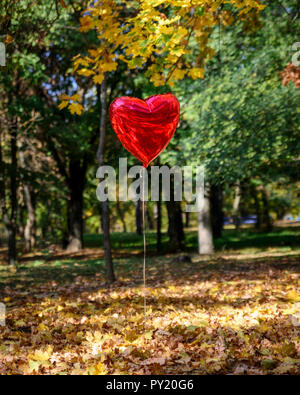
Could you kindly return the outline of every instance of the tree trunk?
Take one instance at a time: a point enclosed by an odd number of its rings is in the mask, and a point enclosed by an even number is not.
[[[104,238],[104,247],[106,267],[107,275],[107,280],[109,284],[115,281],[115,278],[113,264],[111,251],[110,232],[109,202],[105,200],[102,204],[102,219]],[[99,128],[99,143],[97,153],[97,162],[99,167],[104,165],[104,154],[105,140],[107,117],[107,88],[106,75],[101,85],[100,94],[101,112],[101,116]]]
[[[223,213],[222,209],[223,199],[222,186],[220,185],[211,185],[210,192],[210,204],[212,228],[213,232],[213,236],[214,238],[218,238],[222,236],[223,224]]]
[[[260,204],[257,191],[257,187],[256,186],[252,186],[251,189],[251,193],[253,197],[254,201],[256,216],[256,221],[255,228],[259,230],[262,226],[262,218],[261,213]]]
[[[210,204],[209,193],[208,188],[205,188],[204,193],[200,192],[198,196],[198,200],[200,207],[198,214],[198,244],[199,254],[212,254],[214,251],[213,236],[211,219],[210,212]]]
[[[17,222],[17,125],[15,121],[11,127],[10,143],[11,153],[11,160],[10,173],[6,175],[5,165],[2,159],[2,150],[1,139],[0,142],[0,204],[4,223],[6,227],[8,235],[8,264],[12,266],[16,266],[17,262],[16,240]],[[6,199],[5,176],[9,176],[7,177],[10,178],[10,204],[11,210],[9,215],[6,204]]]
[[[80,250],[83,246],[82,223],[82,196],[80,196],[79,191],[70,190],[70,199],[68,202],[68,212],[69,216],[68,223],[68,240],[67,251],[71,252],[75,252]]]
[[[123,232],[126,233],[127,231],[126,223],[124,217],[124,213],[121,208],[120,205],[120,203],[118,199],[116,203],[117,209],[117,211],[120,219],[122,223],[123,228]]]
[[[239,180],[235,186],[234,193],[235,191],[233,206],[233,222],[236,228],[236,230],[238,230],[240,225],[240,209],[241,191],[240,183]]]
[[[79,160],[71,160],[69,166],[69,173],[68,184],[70,195],[70,199],[68,202],[68,222],[69,240],[67,248],[67,251],[72,252],[78,251],[83,248],[83,223],[82,219],[83,215],[83,194],[86,174],[85,167]]]
[[[49,215],[45,214],[43,214],[42,219],[41,229],[42,239],[45,240],[46,240],[47,236],[47,233],[50,226],[50,220]],[[51,204],[50,199],[46,199],[45,204],[46,213],[48,213],[52,210],[50,210]]]
[[[31,201],[27,206],[28,216],[25,227],[24,232],[25,243],[26,251],[30,251],[35,247],[36,243],[36,225],[35,208]],[[30,192],[26,192],[26,193],[30,194]],[[25,190],[24,193],[25,194]]]
[[[11,266],[16,266],[17,264],[17,260],[16,241],[16,227],[12,225],[9,225],[8,228],[8,264]]]
[[[156,204],[156,236],[157,241],[156,242],[156,246],[157,252],[161,252],[162,248],[161,237],[162,214],[162,184],[161,177],[159,177],[159,193],[158,200]],[[157,161],[157,166],[160,166],[160,161],[158,156]]]
[[[142,235],[142,203],[140,199],[135,202],[135,207],[136,225],[136,231],[137,235]]]
[[[183,222],[182,217],[181,202],[177,201],[174,201],[174,181],[171,177],[170,194],[170,201],[167,201],[166,203],[168,215],[168,232],[170,243],[170,251],[184,250],[184,237]]]
[[[262,217],[264,229],[269,232],[272,228],[272,223],[270,217],[269,209],[269,205],[268,200],[267,193],[264,187],[263,186],[261,190],[262,198]]]
[[[190,223],[190,212],[185,212],[185,227],[188,228]]]
[[[10,265],[16,266],[17,262],[16,240],[17,220],[17,123],[15,122],[12,128],[11,137],[11,216],[10,220],[11,224],[11,228],[9,231],[9,254],[8,258]]]
[[[24,214],[25,210],[21,209],[22,210],[18,210],[18,218],[17,223],[18,221],[17,238],[19,235],[22,239],[24,236],[24,235],[26,223],[24,223]],[[25,198],[24,199],[25,201]]]
[[[156,204],[157,209],[156,228],[156,246],[157,252],[161,252],[162,248],[161,237],[161,218],[162,220],[161,211],[161,198]]]
[[[97,212],[98,211],[99,213],[99,219],[98,234],[102,234],[103,232],[103,227],[102,212],[102,205],[100,205],[99,204]]]
[[[153,217],[153,213],[150,207],[149,206],[148,204],[146,210],[147,219],[148,229],[150,230],[154,230],[155,226],[154,225]]]
[[[32,192],[29,184],[23,180],[23,185],[24,199],[26,204],[27,210],[27,219],[24,231],[25,245],[26,251],[30,251],[31,249],[35,247],[36,241],[36,221],[34,200]],[[26,171],[26,166],[25,164],[24,153],[21,146],[20,148],[19,155],[20,160],[20,164],[23,170]]]

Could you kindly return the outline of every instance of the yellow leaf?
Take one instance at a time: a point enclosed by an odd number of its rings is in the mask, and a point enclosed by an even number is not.
[[[92,28],[93,24],[92,18],[88,15],[84,15],[81,19],[80,17],[80,29],[78,29],[82,32],[86,32],[90,30]]]
[[[84,108],[81,104],[77,103],[72,103],[69,105],[69,109],[72,114],[76,113],[77,115],[81,115],[84,110]],[[60,311],[59,309],[58,311]]]
[[[85,68],[81,68],[83,69],[80,69],[76,72],[79,74],[87,77],[92,75],[96,73],[92,70]]]
[[[75,94],[70,97],[71,100],[79,102],[81,99],[79,95],[80,94]]]
[[[300,296],[296,291],[292,290],[293,291],[289,291],[287,294],[287,297],[290,301],[295,302],[299,302],[300,300]]]
[[[172,43],[178,44],[188,33],[188,31],[187,29],[183,27],[179,27],[176,31],[174,35],[171,39]]]
[[[203,78],[204,76],[204,69],[200,68],[191,68],[193,69],[189,70],[188,75],[194,79],[194,80],[198,78]]]
[[[106,375],[108,372],[105,366],[102,362],[99,362],[91,368],[90,369],[90,373],[93,375]]]
[[[161,25],[160,32],[163,34],[172,34],[174,30],[174,28],[165,26],[164,24],[162,27]]]
[[[164,85],[164,81],[165,83],[163,76],[160,74],[155,74],[151,76],[150,81],[153,82],[154,86],[157,86]]]
[[[68,106],[69,102],[67,101],[63,101],[59,104],[58,108],[61,110],[66,107]]]
[[[104,78],[104,75],[103,74],[100,74],[93,76],[93,80],[95,84],[101,84]]]
[[[53,347],[50,345],[45,349],[47,350],[35,350],[34,354],[29,355],[28,358],[30,360],[44,362],[48,361],[51,356],[53,351]]]
[[[71,96],[69,96],[65,94],[61,94],[60,96],[60,100],[63,101],[67,101],[71,100]]]
[[[48,327],[42,323],[41,323],[38,328],[39,328],[40,331],[43,331],[48,330]]]
[[[109,71],[113,71],[117,69],[117,63],[115,62],[108,62],[110,63],[105,63],[101,64],[101,71],[105,72]]]
[[[177,69],[173,72],[172,79],[176,81],[177,80],[179,80],[183,79],[186,73],[186,70],[178,69]]]
[[[168,57],[168,61],[172,55],[173,57],[174,55],[175,60],[177,60],[177,58],[187,53],[187,52],[186,48],[182,47],[175,47],[177,48],[173,49]]]
[[[145,333],[145,339],[149,340],[152,339],[153,331],[152,330]]]

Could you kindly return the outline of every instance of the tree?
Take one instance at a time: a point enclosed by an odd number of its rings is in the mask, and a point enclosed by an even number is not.
[[[297,111],[299,95],[296,88],[291,85],[283,87],[280,80],[280,72],[286,63],[287,49],[294,39],[295,27],[291,25],[291,20],[284,10],[276,4],[272,3],[262,13],[262,27],[257,30],[250,29],[247,35],[244,31],[244,26],[240,23],[220,31],[216,28],[213,37],[213,45],[217,52],[217,56],[207,63],[206,78],[202,81],[191,82],[187,81],[176,87],[175,91],[179,96],[184,97],[182,107],[184,112],[182,125],[180,129],[182,149],[191,164],[191,158],[195,158],[194,164],[205,164],[205,178],[212,185],[235,184],[262,174],[266,181],[272,177],[272,169],[275,165],[277,169],[288,162],[294,163],[299,151],[299,127]],[[296,12],[297,5],[295,1],[287,1],[289,11],[292,17]],[[262,204],[267,205],[266,195],[261,195]],[[268,221],[267,208],[264,215],[264,221]],[[183,96],[187,89],[193,93]]]
[[[107,122],[107,92],[106,79],[104,76],[101,86],[100,94],[101,104],[101,116],[99,130],[99,141],[97,153],[97,159],[98,167],[104,166],[104,153],[105,141]],[[102,202],[102,216],[103,226],[104,240],[105,262],[106,260],[107,278],[108,282],[111,283],[115,281],[114,269],[113,268],[111,249],[110,240],[110,232],[109,211],[108,200]]]
[[[39,55],[44,66],[44,76],[46,83],[35,85],[36,93],[41,98],[39,110],[42,115],[42,119],[39,126],[42,131],[47,148],[51,153],[56,162],[58,168],[67,188],[68,193],[66,197],[68,209],[67,211],[68,243],[66,247],[70,251],[76,251],[82,248],[83,244],[83,194],[86,183],[87,170],[96,151],[95,143],[98,135],[99,125],[99,118],[97,111],[100,107],[100,97],[92,94],[92,84],[84,77],[76,82],[73,76],[68,73],[72,63],[72,58],[81,47],[85,45],[85,41],[76,27],[81,8],[69,12],[65,17],[56,21],[55,30],[48,35],[52,45],[42,47]],[[78,87],[80,90],[85,106],[93,107],[94,112],[87,113],[82,117],[78,118],[78,111],[75,104],[72,108],[72,113],[63,109],[63,106],[57,107],[58,96],[71,97]]]
[[[0,198],[3,218],[8,231],[8,260],[11,265],[16,265],[16,245],[17,217],[18,197],[17,193],[20,183],[18,156],[18,151],[20,151],[21,166],[23,174],[28,171],[23,160],[22,152],[23,148],[18,146],[17,142],[22,140],[22,134],[30,122],[34,108],[30,86],[42,80],[42,68],[37,55],[37,50],[42,44],[44,39],[59,15],[58,10],[53,9],[53,5],[41,0],[26,1],[22,0],[14,3],[4,0],[0,7],[1,29],[0,35],[5,37],[7,59],[8,59],[6,67],[1,67],[0,74],[0,93],[1,97],[0,110],[2,115],[0,128],[2,136],[2,141],[8,141],[10,145],[10,154],[1,145],[1,187]],[[24,185],[24,191],[30,219],[28,224],[31,229],[29,232],[32,243],[34,238],[33,230],[34,224],[34,218],[31,190]],[[9,156],[11,161],[7,160]]]
[[[143,0],[138,4],[134,1],[123,3],[113,0],[99,0],[89,5],[83,13],[80,30],[84,32],[95,31],[98,38],[98,44],[96,48],[90,48],[87,56],[78,55],[74,63],[74,69],[78,74],[92,77],[94,83],[99,84],[103,81],[105,73],[116,70],[120,62],[124,62],[132,69],[146,69],[146,75],[155,86],[161,86],[167,83],[171,86],[177,81],[187,76],[194,79],[203,78],[205,61],[211,58],[215,52],[209,45],[209,39],[214,27],[220,24],[226,26],[236,19],[242,20],[244,26],[255,24],[260,11],[266,7],[257,0],[251,0],[246,3],[241,0],[235,0],[228,4],[226,0],[221,0],[217,2],[212,0],[188,2],[169,0],[163,2],[155,0]],[[196,41],[197,45],[193,45]]]

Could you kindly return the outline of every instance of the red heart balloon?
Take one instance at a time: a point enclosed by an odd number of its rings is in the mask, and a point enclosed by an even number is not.
[[[110,121],[115,132],[124,147],[133,155],[142,162],[144,167],[147,167],[151,161],[157,157],[166,147],[173,136],[179,120],[180,107],[177,98],[173,95],[169,93],[165,94],[152,96],[144,100],[133,97],[121,97],[114,100],[111,104],[109,110]]]

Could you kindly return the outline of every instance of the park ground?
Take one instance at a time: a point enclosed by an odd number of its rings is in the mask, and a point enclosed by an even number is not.
[[[223,237],[216,242],[216,253],[212,256],[200,256],[196,254],[196,232],[188,231],[186,238],[187,252],[180,254],[155,254],[155,234],[148,233],[147,278],[146,296],[147,312],[144,317],[144,294],[142,276],[142,239],[133,234],[112,234],[115,268],[118,281],[109,288],[105,282],[105,270],[99,235],[86,235],[85,240],[86,248],[75,255],[52,247],[21,255],[17,270],[9,270],[3,261],[0,266],[0,301],[6,305],[6,326],[0,326],[0,374],[300,374],[300,227],[276,227],[272,232],[261,234],[250,229],[226,230]],[[167,236],[163,237],[164,247],[167,252]],[[0,250],[0,260],[4,257],[6,251]]]

